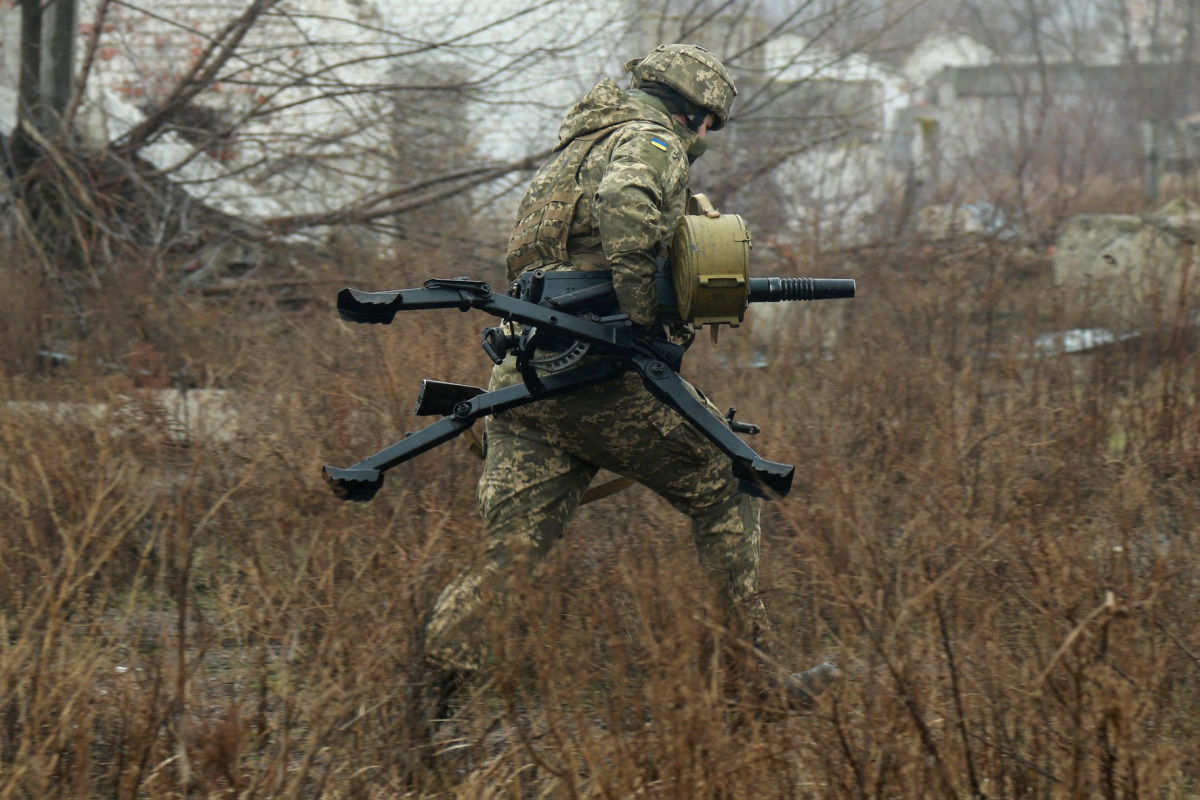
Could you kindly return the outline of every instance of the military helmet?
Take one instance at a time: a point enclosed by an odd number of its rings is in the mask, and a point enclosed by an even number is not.
[[[732,104],[737,91],[729,72],[714,55],[702,47],[691,44],[662,44],[643,59],[635,59],[625,65],[626,72],[631,72],[635,88],[645,83],[663,84],[675,90],[688,101],[713,113],[716,121],[710,128],[716,130],[724,127],[728,120]]]

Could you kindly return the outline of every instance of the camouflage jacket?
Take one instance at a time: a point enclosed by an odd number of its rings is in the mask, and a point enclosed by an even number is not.
[[[655,258],[664,255],[686,206],[689,170],[688,149],[696,144],[697,136],[670,116],[652,97],[623,90],[608,78],[586,95],[567,115],[560,129],[557,153],[538,170],[519,208],[507,255],[509,280],[526,270],[538,268],[611,269],[620,306],[636,323],[649,324],[658,315],[654,280]]]

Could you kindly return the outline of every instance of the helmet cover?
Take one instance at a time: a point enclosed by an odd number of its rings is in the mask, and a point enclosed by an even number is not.
[[[634,88],[646,83],[659,83],[670,87],[691,103],[711,112],[716,118],[711,130],[717,130],[725,126],[737,91],[729,72],[713,54],[699,45],[689,44],[662,44],[643,59],[632,60],[625,65],[625,70],[632,74]]]

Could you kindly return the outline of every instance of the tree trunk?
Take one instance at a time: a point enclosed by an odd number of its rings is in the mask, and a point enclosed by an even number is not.
[[[77,8],[77,0],[51,0],[44,5],[40,0],[20,0],[21,18],[20,68],[17,130],[12,134],[13,171],[17,177],[25,174],[37,159],[40,149],[24,127],[28,125],[50,142],[59,139],[61,119],[72,94]]]
[[[18,90],[17,125],[12,137],[12,170],[17,181],[25,174],[36,160],[39,151],[32,139],[23,128],[23,124],[35,124],[40,113],[41,93],[42,36],[44,12],[39,0],[21,0],[20,72]]]
[[[43,49],[40,79],[43,106],[45,110],[44,127],[38,128],[48,135],[61,133],[60,124],[72,95],[74,74],[77,13],[77,0],[51,0],[45,10],[49,14],[43,25]]]

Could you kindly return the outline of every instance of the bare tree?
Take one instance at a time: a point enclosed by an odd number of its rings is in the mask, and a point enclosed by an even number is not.
[[[223,17],[217,4],[91,0],[80,8],[79,36],[66,0],[21,0],[31,75],[46,72],[38,57],[54,65],[54,93],[42,82],[22,82],[23,107],[54,109],[49,118],[67,121],[72,134],[36,126],[46,142],[23,142],[12,173],[27,186],[45,164],[55,165],[53,183],[71,214],[55,215],[52,229],[67,230],[87,260],[122,242],[166,249],[194,240],[197,230],[217,220],[225,230],[248,236],[291,236],[351,225],[383,235],[409,234],[404,218],[435,205],[457,200],[463,214],[507,216],[493,200],[519,184],[549,150],[560,113],[598,78],[662,40],[699,41],[723,56],[744,88],[726,149],[705,160],[703,179],[730,196],[769,184],[781,165],[814,148],[882,134],[878,94],[862,76],[849,76],[843,65],[905,19],[896,5],[865,0],[810,0],[795,6],[760,0],[693,0],[650,6],[618,0],[529,0],[483,3],[467,0],[450,9],[410,6],[389,18],[370,3],[344,0],[227,0]],[[57,3],[53,37],[35,30]],[[78,53],[73,82],[65,66]],[[62,241],[44,229],[37,240]]]
[[[61,134],[60,124],[71,98],[73,86],[76,0],[20,0],[21,18],[18,101],[18,125],[13,134],[13,163],[7,166],[10,171],[20,173],[27,169],[39,148],[38,140],[44,138],[55,139]]]

